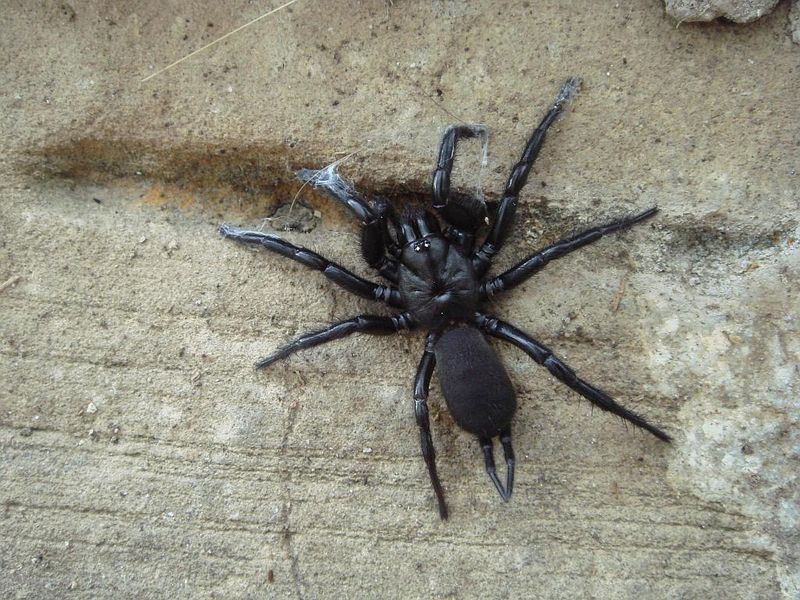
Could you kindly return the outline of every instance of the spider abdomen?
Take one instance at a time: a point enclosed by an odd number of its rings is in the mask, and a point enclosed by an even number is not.
[[[509,429],[516,407],[515,391],[502,363],[481,332],[471,327],[458,327],[446,331],[436,343],[435,354],[441,387],[449,410],[454,420],[461,428],[482,438],[491,438]]]

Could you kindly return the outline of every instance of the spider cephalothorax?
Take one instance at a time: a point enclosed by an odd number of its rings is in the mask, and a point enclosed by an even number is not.
[[[430,379],[437,364],[443,396],[456,424],[479,439],[487,472],[500,495],[507,501],[511,496],[514,478],[514,455],[511,442],[511,421],[516,408],[515,390],[500,360],[487,342],[485,335],[516,345],[559,380],[600,408],[617,415],[667,442],[671,437],[581,378],[542,344],[510,324],[481,311],[481,305],[490,298],[519,285],[550,262],[600,238],[650,218],[656,209],[585,231],[541,249],[498,276],[486,276],[494,255],[500,250],[512,228],[518,197],[543,143],[547,130],[577,90],[578,80],[570,79],[561,89],[555,101],[529,139],[518,163],[513,167],[500,201],[489,207],[482,200],[450,193],[450,178],[458,139],[487,136],[482,126],[458,125],[448,127],[443,134],[432,180],[432,206],[436,212],[411,208],[398,216],[386,200],[367,201],[339,176],[334,166],[319,171],[301,170],[297,176],[346,206],[362,224],[362,253],[367,263],[388,281],[388,285],[372,283],[317,254],[273,235],[221,226],[220,233],[237,241],[259,245],[319,271],[346,290],[402,310],[391,316],[360,315],[297,338],[256,364],[263,368],[295,352],[355,333],[390,334],[412,329],[427,329],[426,345],[415,377],[414,402],[423,455],[437,499],[441,519],[447,519],[447,508],[437,472],[430,430],[427,402]],[[506,484],[497,477],[493,454],[493,438],[500,438],[506,463]],[[484,227],[489,216],[493,216],[487,232]]]
[[[457,246],[444,238],[433,215],[421,212],[404,219],[401,231],[405,236],[397,271],[397,282],[401,299],[414,322],[427,329],[439,329],[450,321],[463,322],[473,316],[478,307],[479,299],[479,284],[472,263]]]

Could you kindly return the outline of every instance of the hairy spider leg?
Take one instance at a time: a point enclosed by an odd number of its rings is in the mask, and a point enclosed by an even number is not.
[[[295,353],[300,350],[306,349],[348,336],[354,333],[366,333],[372,335],[389,335],[413,328],[413,323],[408,313],[402,313],[388,317],[369,315],[359,315],[350,319],[336,323],[324,329],[305,334],[291,341],[272,354],[256,362],[256,368],[264,368]]]
[[[485,470],[501,497],[506,501],[510,499],[513,489],[515,460],[511,440],[510,431],[504,431],[501,435],[501,441],[504,451],[504,455],[507,469],[506,476],[506,484],[504,488],[497,474],[495,465],[493,449],[493,439],[486,437],[478,437],[484,456]]]
[[[492,316],[481,313],[476,313],[474,322],[477,327],[485,331],[492,336],[515,345],[531,357],[534,361],[543,366],[557,379],[587,399],[593,404],[603,410],[619,416],[625,420],[649,432],[658,438],[666,442],[671,442],[671,438],[668,434],[651,424],[642,417],[619,404],[604,392],[578,377],[572,369],[553,354],[551,350],[517,328]]]
[[[600,239],[604,236],[630,227],[652,217],[659,211],[654,207],[635,216],[621,219],[607,224],[589,229],[569,238],[558,241],[531,255],[501,274],[486,281],[481,285],[480,296],[483,301],[501,292],[512,289],[525,281],[534,274],[546,266],[550,261],[564,256],[571,252]]]
[[[503,196],[497,209],[495,221],[490,231],[479,250],[474,254],[473,261],[478,276],[483,276],[486,272],[494,255],[500,250],[512,228],[519,194],[527,181],[530,170],[539,153],[544,142],[547,130],[553,124],[568,102],[577,91],[581,82],[576,78],[571,78],[563,85],[550,109],[530,137],[519,161],[513,168],[506,184]]]
[[[397,283],[397,269],[400,250],[389,234],[389,221],[394,218],[392,207],[386,200],[378,198],[371,206],[358,191],[337,172],[334,164],[322,170],[302,169],[295,174],[301,182],[310,184],[350,210],[361,224],[361,244],[362,254],[366,262],[383,276],[393,283]]]
[[[442,486],[438,476],[435,459],[435,451],[431,435],[427,401],[430,382],[436,362],[434,348],[436,341],[439,337],[437,333],[429,332],[426,339],[426,346],[415,376],[414,395],[416,423],[419,429],[422,455],[426,464],[437,501],[440,518],[445,521],[448,517],[448,511]]]
[[[291,259],[323,273],[326,277],[346,290],[354,294],[367,299],[383,302],[393,307],[403,307],[397,287],[376,284],[354,274],[343,267],[308,249],[296,246],[277,236],[260,232],[237,229],[224,224],[219,227],[220,233],[225,237],[230,238],[242,243],[260,245],[271,251]]]

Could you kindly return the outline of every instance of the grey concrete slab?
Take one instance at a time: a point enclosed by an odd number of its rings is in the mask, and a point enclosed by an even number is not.
[[[798,596],[798,174],[800,54],[787,29],[788,5],[750,25],[674,23],[659,3],[329,2],[300,1],[144,83],[140,79],[269,10],[271,4],[179,2],[20,4],[2,12],[0,196],[0,501],[0,596],[14,598],[709,598],[793,598]],[[440,470],[453,516],[440,523],[418,446],[410,388],[424,339],[418,334],[381,338],[358,336],[300,354],[262,373],[251,365],[294,335],[361,312],[385,310],[342,291],[302,266],[222,240],[215,231],[220,221],[253,228],[295,196],[321,218],[312,232],[281,234],[371,278],[359,255],[357,226],[341,208],[293,182],[292,169],[323,166],[355,152],[340,168],[362,190],[403,203],[424,197],[440,132],[456,120],[485,123],[491,132],[488,168],[479,168],[477,144],[467,145],[454,173],[454,186],[496,197],[530,130],[568,75],[583,77],[583,91],[552,130],[521,199],[516,231],[497,261],[497,270],[573,231],[658,204],[662,212],[652,222],[561,259],[491,308],[556,350],[578,373],[667,430],[676,440],[668,446],[592,408],[515,349],[497,346],[520,396],[514,431],[518,460],[515,496],[504,505],[485,478],[478,446],[448,416],[435,379],[430,402]]]

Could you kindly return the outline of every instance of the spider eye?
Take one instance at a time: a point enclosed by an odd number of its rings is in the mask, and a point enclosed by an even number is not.
[[[418,242],[414,244],[413,248],[415,252],[419,252],[423,250],[423,249],[427,249],[431,247],[431,243],[429,240],[425,239],[424,241]]]

